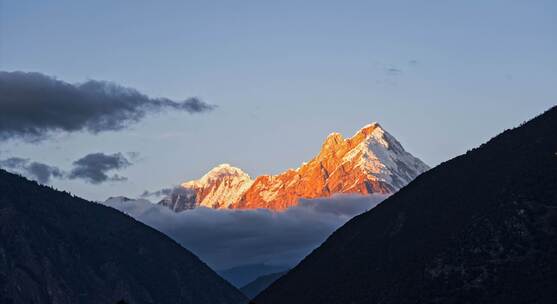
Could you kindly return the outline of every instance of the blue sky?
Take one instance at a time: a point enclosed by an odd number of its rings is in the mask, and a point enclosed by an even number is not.
[[[128,177],[128,181],[93,185],[77,180],[53,180],[53,185],[92,199],[103,199],[111,195],[136,196],[145,189],[154,190],[198,177],[217,164],[227,162],[242,168],[251,175],[277,173],[311,158],[319,149],[324,138],[334,130],[349,136],[368,122],[378,121],[412,153],[431,165],[447,160],[540,113],[556,103],[557,63],[557,3],[552,1],[246,1],[32,1],[0,1],[0,71],[38,71],[72,83],[91,79],[112,81],[135,88],[151,96],[181,99],[196,96],[219,107],[214,111],[200,114],[164,113],[151,116],[126,130],[95,135],[83,133],[63,134],[37,145],[15,140],[0,143],[0,158],[19,156],[66,168],[75,160],[90,152],[140,152],[135,164],[118,173]]]

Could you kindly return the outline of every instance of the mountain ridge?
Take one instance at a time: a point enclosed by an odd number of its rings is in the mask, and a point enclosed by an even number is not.
[[[34,182],[0,169],[0,303],[113,304],[122,299],[131,304],[140,303],[205,303],[238,304],[245,303],[246,299],[240,292],[213,271],[192,253],[162,233],[110,207],[88,201]]]
[[[294,268],[257,296],[252,302],[259,304],[284,303],[508,303],[553,303],[557,295],[557,180],[557,106],[515,129],[505,131],[479,147],[443,163],[423,174],[371,210],[355,217],[336,231],[323,243]]]
[[[289,169],[276,175],[261,175],[253,180],[240,169],[226,164],[222,164],[214,168],[201,178],[183,183],[159,203],[177,212],[201,206],[212,208],[248,209],[265,208],[280,211],[297,204],[300,198],[313,198],[330,196],[336,193],[384,194],[393,193],[430,167],[406,151],[398,141],[377,123],[371,123],[358,130],[352,137],[345,138],[338,132],[330,133],[324,141],[319,152],[314,158],[295,169]]]

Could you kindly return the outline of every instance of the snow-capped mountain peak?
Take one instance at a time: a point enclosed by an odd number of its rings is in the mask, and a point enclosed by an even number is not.
[[[297,204],[299,198],[314,198],[328,196],[337,193],[358,193],[362,194],[377,193],[387,194],[395,192],[420,174],[428,169],[427,165],[404,150],[401,144],[378,123],[371,123],[361,128],[351,138],[344,138],[340,133],[334,132],[328,135],[316,157],[296,169],[289,169],[278,175],[261,175],[254,180],[240,169],[227,164],[218,165],[198,180],[194,180],[183,183],[172,194],[159,203],[177,211],[203,206],[213,208],[237,208],[241,209],[264,208],[281,210]]]
[[[240,169],[227,164],[220,164],[212,169],[202,177],[200,179],[188,181],[181,184],[181,186],[173,190],[172,194],[158,203],[164,205],[178,212],[183,210],[190,209],[200,206],[211,208],[228,208],[230,204],[237,201],[243,192],[249,188],[253,182],[249,175]]]
[[[416,173],[420,173],[430,168],[427,165],[404,150],[401,144],[390,134],[381,127],[377,122],[366,126],[356,133],[349,141],[353,141],[356,145],[343,158],[343,163],[352,162],[356,162],[358,168],[367,174],[368,178],[372,180],[376,180],[387,183],[397,189],[401,188],[416,177]]]
[[[238,178],[244,180],[251,180],[250,176],[239,168],[229,165],[231,164],[225,163],[218,165],[205,174],[204,176],[197,180],[188,181],[180,185],[185,188],[192,187],[203,187],[220,180],[226,178]]]

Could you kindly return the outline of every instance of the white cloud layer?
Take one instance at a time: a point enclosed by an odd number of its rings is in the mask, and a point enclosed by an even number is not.
[[[363,196],[359,195],[338,195],[334,197],[308,200],[301,200],[299,206],[292,207],[282,212],[273,212],[265,209],[251,210],[218,210],[206,208],[199,208],[176,213],[165,207],[153,204],[146,200],[123,201],[115,199],[107,201],[106,204],[126,213],[140,221],[155,228],[168,235],[197,255],[214,269],[220,269],[249,264],[263,264],[293,266],[320,244],[334,231],[354,216],[370,209],[387,197],[382,195]]]

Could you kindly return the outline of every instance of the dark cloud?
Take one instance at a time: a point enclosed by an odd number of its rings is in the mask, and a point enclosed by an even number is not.
[[[63,179],[80,179],[93,184],[99,184],[106,181],[124,181],[128,178],[116,174],[109,176],[107,172],[125,168],[133,164],[121,153],[117,153],[109,155],[101,153],[91,153],[73,162],[73,167],[69,173],[60,168],[31,160],[27,158],[11,157],[6,159],[0,160],[0,167],[15,172],[19,173],[31,179],[36,180],[41,183],[49,183],[52,178]]]
[[[31,162],[27,168],[28,172],[36,177],[39,182],[44,183],[48,183],[51,178],[64,178],[64,172],[56,167],[37,162]]]
[[[159,190],[153,191],[146,190],[139,196],[143,198],[152,197],[158,197],[167,196],[173,193],[173,188],[164,188]]]
[[[44,139],[53,132],[62,131],[70,132],[85,131],[92,133],[119,130],[142,119],[146,114],[166,110],[184,111],[190,113],[199,113],[212,110],[214,106],[205,103],[196,98],[192,98],[179,102],[164,98],[151,98],[132,88],[125,87],[109,82],[92,80],[79,84],[72,84],[38,73],[12,72],[0,72],[0,95],[2,99],[0,103],[0,140],[19,138],[29,141],[38,141]]]
[[[54,166],[52,166],[38,162],[32,162],[28,159],[16,157],[12,157],[4,160],[0,160],[0,167],[20,173],[43,184],[49,183],[52,178],[64,178],[64,171]]]
[[[114,170],[122,169],[131,165],[131,162],[121,153],[117,153],[109,155],[102,153],[91,153],[73,162],[73,167],[68,176],[71,179],[82,179],[93,184],[99,184],[106,181],[123,181],[127,178],[117,175],[109,176],[107,172]]]
[[[1,166],[8,169],[17,169],[22,167],[26,165],[29,161],[29,159],[26,159],[18,157],[13,157],[3,160],[0,161],[0,166]]]
[[[177,213],[143,199],[135,200],[109,199],[106,204],[127,213],[139,220],[165,233],[193,252],[215,269],[223,269],[240,265],[253,264],[281,265],[292,266],[318,246],[335,230],[355,215],[370,209],[386,197],[384,196],[364,196],[342,195],[327,199],[302,200],[299,206],[290,208],[283,212],[273,212],[265,209],[253,210],[217,210],[205,208],[198,208]]]

